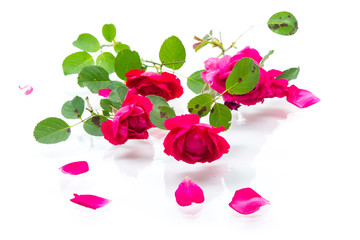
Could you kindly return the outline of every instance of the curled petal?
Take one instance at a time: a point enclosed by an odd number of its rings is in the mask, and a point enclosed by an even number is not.
[[[242,188],[244,189],[237,190],[232,200],[229,205],[232,208],[236,211],[240,213],[245,215],[253,213],[259,210],[260,208],[261,207],[270,203],[269,201],[262,197],[252,189],[250,188]]]
[[[104,206],[108,204],[111,201],[108,199],[103,198],[93,195],[82,195],[74,194],[74,198],[72,199],[70,199],[70,201],[82,206],[96,210],[96,209]]]
[[[32,93],[33,89],[34,88],[28,85],[27,85],[23,87],[22,87],[19,86],[19,87],[21,90],[25,90],[25,95],[28,95]]]
[[[111,89],[99,89],[98,95],[99,94],[101,96],[105,97],[106,98],[110,95],[111,91]]]
[[[74,175],[78,175],[86,172],[89,171],[89,167],[87,162],[85,161],[79,161],[77,162],[73,162],[65,165],[60,168],[61,171],[66,174]]]
[[[204,202],[204,195],[202,189],[196,184],[188,177],[186,177],[180,184],[178,188],[175,192],[175,196],[177,203],[181,206],[188,206],[192,204],[193,203],[200,203]]]
[[[297,88],[295,85],[291,85],[288,90],[287,101],[291,103],[300,108],[305,108],[314,104],[320,101],[320,99],[310,92],[310,91],[302,89]]]

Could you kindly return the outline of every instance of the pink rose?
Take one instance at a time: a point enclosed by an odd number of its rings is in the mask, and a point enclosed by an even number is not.
[[[165,138],[164,143],[164,152],[168,155],[172,156],[179,161],[181,160],[187,163],[192,164],[199,162],[211,162],[220,158],[224,154],[228,153],[230,147],[226,140],[217,134],[226,129],[223,127],[212,127],[212,125],[200,123],[200,119],[198,115],[194,114],[187,114],[168,119],[164,123],[165,127],[170,130],[170,131]]]
[[[162,97],[168,101],[175,98],[179,98],[183,93],[183,89],[180,83],[180,79],[178,79],[174,74],[166,73],[168,72],[163,72],[160,74],[152,72],[145,72],[144,70],[134,69],[124,74],[127,78],[126,84],[128,88],[135,88],[138,93],[144,96],[150,95],[154,95]]]
[[[299,89],[299,91],[293,91],[296,87],[293,85],[288,88],[288,80],[284,79],[275,79],[283,72],[276,70],[267,71],[260,67],[259,66],[260,74],[259,82],[256,87],[251,91],[242,95],[230,94],[226,92],[223,95],[224,103],[232,109],[236,109],[239,105],[255,105],[256,103],[263,102],[265,98],[279,97],[278,98],[286,97],[287,101],[301,108],[307,107],[318,102],[320,99],[318,98],[310,92],[306,90]],[[221,58],[209,58],[205,63],[205,70],[201,75],[204,81],[210,85],[216,92],[223,93],[226,89],[226,81],[236,63],[241,59],[245,57],[252,58],[258,65],[262,59],[258,51],[249,47],[246,47],[233,56],[226,55]],[[301,103],[295,102],[300,101]]]
[[[129,139],[147,139],[149,135],[147,131],[149,129],[153,126],[149,118],[149,114],[152,109],[152,104],[148,98],[141,96],[137,95],[134,90],[129,90],[126,96],[121,108],[117,111],[113,119],[114,120],[108,120],[101,125],[101,130],[104,136],[104,138],[114,145],[118,145],[123,144]]]

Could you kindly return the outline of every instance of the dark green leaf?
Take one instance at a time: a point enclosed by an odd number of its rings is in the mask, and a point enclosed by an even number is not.
[[[62,115],[66,118],[71,119],[77,119],[81,118],[82,115],[85,107],[85,102],[81,97],[77,96],[71,100],[64,103],[61,110]]]
[[[118,42],[114,45],[114,50],[117,54],[118,53],[123,50],[125,49],[129,49],[130,51],[130,47],[128,45]]]
[[[258,65],[254,61],[253,59],[249,58],[242,58],[235,65],[226,81],[226,88],[230,94],[235,94],[239,95],[248,93],[254,89],[258,83],[260,77],[260,73]]]
[[[300,67],[296,67],[298,68],[291,68],[284,71],[283,72],[282,74],[275,78],[278,79],[287,79],[288,81],[296,79],[300,71]]]
[[[205,70],[201,70],[194,72],[192,75],[187,78],[187,86],[190,87],[188,88],[194,92],[194,93],[199,94],[201,93],[206,83],[204,81],[201,77],[201,73]]]
[[[202,94],[195,97],[190,100],[187,107],[189,112],[190,113],[199,115],[201,117],[206,116],[210,111],[213,100],[212,96],[209,94]]]
[[[274,50],[270,50],[264,57],[260,63],[260,65],[259,63],[260,67],[264,67],[264,64],[267,59],[274,53]]]
[[[62,64],[63,71],[65,75],[76,74],[78,74],[81,70],[84,67],[88,65],[93,65],[94,63],[94,61],[91,55],[85,52],[76,52],[66,57]]]
[[[104,110],[108,112],[112,112],[113,108],[117,109],[121,108],[121,104],[117,103],[113,104],[110,100],[106,99],[101,99],[100,101],[100,105]]]
[[[110,81],[108,72],[103,68],[99,66],[85,66],[81,71],[78,76],[78,85],[81,87],[88,87],[88,88],[92,93],[96,93],[97,94],[100,88],[101,89],[108,88]]]
[[[165,120],[176,116],[175,112],[171,107],[167,106],[159,106],[158,108],[151,111],[149,115],[150,120],[154,126],[163,129],[167,130],[166,129],[164,126],[164,124]]]
[[[159,106],[169,106],[168,102],[163,98],[159,96],[151,95],[147,95],[149,96],[145,96],[150,99],[150,100],[153,105],[153,109],[158,109]]]
[[[105,24],[102,29],[102,33],[104,37],[108,42],[112,42],[115,38],[116,34],[116,29],[114,25],[112,24]]]
[[[210,114],[209,121],[210,125],[215,126],[213,127],[218,127],[222,126],[226,128],[226,130],[230,127],[231,123],[230,122],[232,118],[232,116],[231,112],[229,108],[223,104],[217,103],[215,103],[212,109]]]
[[[96,65],[103,67],[106,71],[110,74],[114,72],[114,66],[115,58],[112,53],[108,52],[104,52],[98,56],[96,60]]]
[[[43,120],[37,124],[34,130],[34,136],[37,141],[41,143],[48,144],[59,143],[59,142],[67,140],[70,135],[71,132],[70,127],[66,122],[61,119],[52,117]]]
[[[95,136],[103,136],[102,132],[101,131],[101,123],[105,122],[108,119],[103,116],[95,116],[89,119],[85,122],[84,123],[83,127],[85,131],[86,132],[90,135]]]
[[[139,55],[136,51],[132,51],[128,49],[122,49],[124,50],[120,51],[116,57],[115,62],[115,72],[119,78],[125,80],[126,78],[124,74],[133,69],[141,69],[141,60]]]
[[[294,16],[291,13],[283,11],[285,12],[279,12],[271,16],[267,23],[270,30],[278,34],[283,35],[292,35],[296,33],[298,29],[298,22]]]
[[[108,88],[112,90],[113,90],[121,86],[126,86],[123,82],[117,81],[111,81],[109,84]]]
[[[180,69],[184,63],[186,56],[186,52],[184,47],[180,39],[175,36],[171,36],[163,42],[159,54],[159,58],[163,65],[174,70]],[[169,63],[174,63],[172,64],[167,64]]]
[[[96,51],[100,50],[100,44],[98,40],[93,36],[90,34],[85,33],[80,35],[79,36],[76,41],[73,42],[73,45],[78,48],[84,51],[89,52],[98,52]]]

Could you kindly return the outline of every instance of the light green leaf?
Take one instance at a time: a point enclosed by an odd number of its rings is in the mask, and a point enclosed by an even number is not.
[[[66,57],[62,64],[63,71],[65,75],[76,74],[78,74],[81,70],[84,67],[88,65],[93,65],[94,63],[94,61],[91,55],[85,52],[76,52]]]
[[[114,66],[115,58],[113,54],[109,52],[104,52],[98,56],[96,60],[96,65],[103,67],[106,71],[110,74],[114,72]]]
[[[230,127],[231,123],[230,122],[232,118],[232,116],[231,112],[229,108],[223,104],[217,103],[216,102],[211,110],[209,120],[210,125],[215,126],[213,127],[218,127],[222,126],[226,128],[225,130],[226,130]]]
[[[119,78],[125,80],[126,78],[124,74],[133,69],[141,69],[141,60],[139,55],[136,51],[132,51],[128,49],[123,49],[123,50],[119,52],[115,59],[115,72]]]
[[[124,85],[122,86],[120,86],[115,89],[111,91],[110,95],[108,96],[108,100],[113,104],[111,105],[117,109],[119,109],[120,108],[127,94],[128,90],[128,88]]]
[[[204,81],[201,77],[201,73],[205,70],[201,70],[197,71],[192,74],[187,79],[187,86],[190,87],[188,88],[194,92],[194,93],[199,94],[201,93],[206,83]]]
[[[169,105],[165,99],[161,97],[152,95],[148,95],[147,97],[149,98],[153,105],[153,110],[150,112],[149,117],[153,125],[159,128],[167,130],[164,126],[164,123],[166,119],[171,118],[176,116],[175,112]]]
[[[274,50],[270,50],[264,57],[260,63],[259,65],[260,67],[264,67],[264,64],[267,59],[274,53]]]
[[[112,112],[113,107],[114,108],[117,109],[121,108],[121,104],[115,104],[110,101],[111,100],[105,99],[101,99],[100,102],[100,106],[107,112]]]
[[[283,72],[282,74],[275,78],[278,79],[287,79],[288,81],[296,79],[300,71],[300,67],[296,67],[298,68],[291,68],[284,71]]]
[[[171,36],[163,42],[159,54],[159,58],[162,64],[165,66],[174,70],[180,69],[183,65],[186,57],[186,52],[184,47],[180,39],[175,36]],[[172,64],[167,64],[169,63],[174,63]]]
[[[81,97],[77,96],[71,100],[64,103],[61,110],[62,115],[66,118],[71,119],[77,119],[81,118],[82,115],[85,107],[85,102]]]
[[[92,93],[96,93],[97,94],[100,88],[101,89],[108,88],[110,81],[108,72],[103,68],[99,66],[85,66],[81,71],[78,76],[78,85],[81,87],[88,87],[88,88]]]
[[[130,51],[130,47],[126,44],[122,44],[124,43],[117,42],[114,46],[114,50],[117,54],[118,53],[123,50],[125,49],[129,49]]]
[[[71,132],[70,127],[66,122],[61,119],[53,117],[51,117],[43,120],[37,124],[34,130],[34,136],[36,140],[37,141],[41,143],[48,144],[52,144],[67,140],[70,135]]]
[[[253,59],[249,58],[241,58],[235,65],[233,69],[228,77],[226,81],[226,88],[230,94],[234,94],[239,95],[245,94],[251,91],[255,88],[258,83],[260,77],[260,73],[258,65],[254,61]]]
[[[98,40],[93,36],[90,34],[85,33],[80,35],[79,36],[76,41],[73,42],[73,45],[78,48],[84,51],[89,52],[98,52],[96,51],[100,50],[100,44]]]
[[[296,33],[298,29],[298,22],[294,15],[288,12],[284,11],[285,12],[279,12],[271,16],[267,23],[270,30],[274,32],[275,33],[282,35],[292,35]]]
[[[112,42],[115,38],[116,34],[116,29],[114,25],[112,24],[105,24],[102,29],[102,33],[104,37],[108,42]]]
[[[187,106],[189,113],[196,114],[202,117],[206,116],[210,111],[213,100],[212,96],[209,94],[202,94],[193,98],[188,102],[188,106]]]
[[[83,127],[85,131],[86,132],[90,135],[95,136],[103,136],[102,132],[101,131],[101,124],[107,120],[107,118],[103,116],[95,116],[85,121]]]

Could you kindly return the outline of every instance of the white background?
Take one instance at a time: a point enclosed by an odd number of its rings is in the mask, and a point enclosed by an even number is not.
[[[329,237],[336,239],[359,239],[359,153],[359,75],[357,71],[359,62],[358,7],[355,1],[346,0],[340,1],[211,1],[37,1],[3,1],[0,5],[1,120],[0,201],[0,239],[234,239],[325,239]],[[237,42],[240,49],[248,45],[257,49],[264,56],[271,48],[276,51],[266,63],[265,69],[284,69],[301,66],[300,76],[293,83],[300,88],[309,90],[322,99],[319,103],[306,109],[299,109],[282,99],[267,99],[265,103],[250,107],[241,107],[230,130],[222,134],[231,145],[230,153],[213,163],[190,165],[176,161],[162,152],[162,142],[154,132],[148,141],[130,141],[123,146],[113,147],[106,140],[85,135],[80,126],[74,129],[68,141],[54,145],[41,145],[32,138],[33,127],[41,120],[49,116],[59,117],[62,104],[76,95],[87,96],[89,92],[76,86],[76,75],[64,77],[61,66],[64,57],[78,50],[71,45],[80,33],[92,33],[104,44],[100,29],[104,23],[113,23],[117,28],[117,40],[127,43],[145,59],[157,61],[161,44],[168,36],[177,35],[183,42],[187,51],[187,63],[178,72],[185,76],[203,68],[204,60],[219,54],[218,50],[207,47],[195,54],[192,48],[194,34],[202,38],[211,28],[215,34],[221,32],[223,41],[228,45],[250,26],[257,25]],[[251,187],[272,204],[249,216],[240,215],[228,206],[235,191],[244,187]],[[175,203],[174,192],[184,176],[189,176],[203,188],[206,200],[203,204],[182,208]],[[283,10],[292,12],[299,20],[299,32],[290,37],[279,36],[267,29],[266,22],[272,14]],[[98,195],[113,200],[110,204],[96,211],[79,206],[70,202],[73,193]],[[67,163],[82,160],[89,161],[90,172],[77,176],[63,175],[58,168]],[[187,92],[182,101],[172,101],[178,114],[184,113],[186,100],[193,96]],[[27,96],[17,87],[28,84],[34,87],[33,93]],[[181,79],[186,87],[186,78]],[[91,96],[93,103],[98,99]]]

